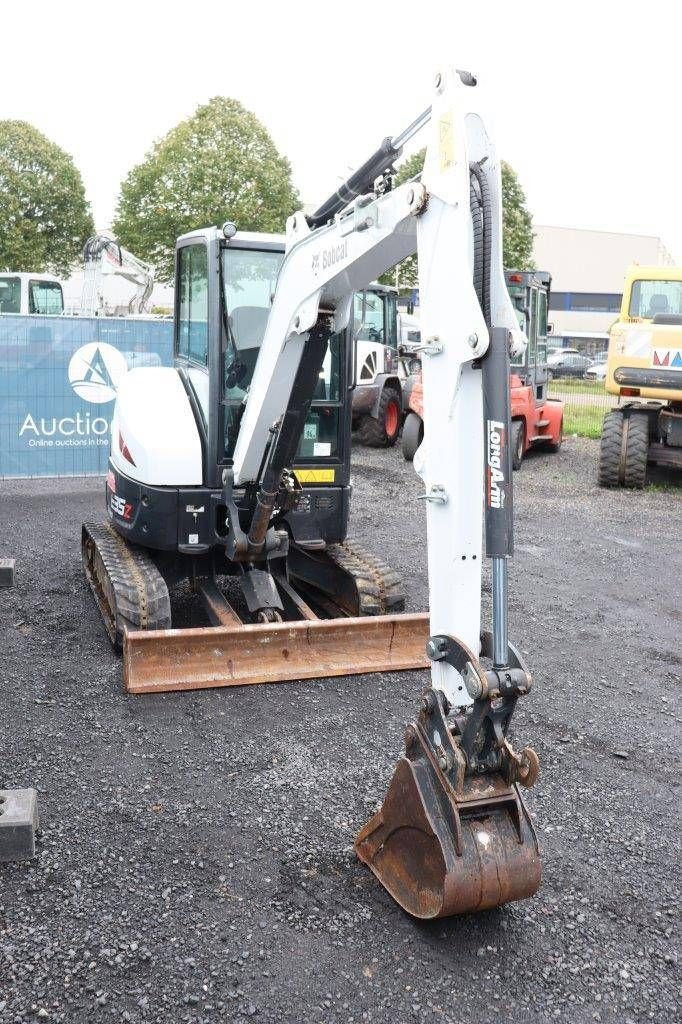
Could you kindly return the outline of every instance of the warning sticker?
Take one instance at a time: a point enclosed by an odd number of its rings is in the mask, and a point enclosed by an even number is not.
[[[294,471],[299,483],[303,484],[324,483],[333,483],[335,479],[335,468],[323,469],[308,469],[296,468]]]
[[[455,151],[454,128],[451,114],[447,113],[440,118],[439,125],[439,156],[440,172],[442,173],[450,169],[455,164]]]

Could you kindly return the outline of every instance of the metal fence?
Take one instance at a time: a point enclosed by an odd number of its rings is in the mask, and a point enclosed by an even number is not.
[[[117,382],[125,371],[136,366],[170,365],[172,361],[172,321],[155,320],[1,315],[0,320],[0,477],[100,475],[106,472],[109,444],[109,430]]]
[[[564,433],[596,438],[600,438],[604,415],[617,404],[617,397],[606,392],[603,381],[590,381],[578,378],[554,378],[550,383],[548,391],[549,397],[561,399],[564,403]]]

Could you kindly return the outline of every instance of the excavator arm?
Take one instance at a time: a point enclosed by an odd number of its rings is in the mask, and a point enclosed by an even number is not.
[[[500,169],[472,76],[452,71],[439,74],[432,105],[410,128],[430,127],[422,178],[385,192],[363,191],[357,173],[352,188],[343,188],[320,208],[332,211],[331,222],[311,228],[303,212],[292,215],[287,224],[287,246],[234,451],[232,485],[260,484],[259,498],[242,558],[261,554],[282,473],[288,467],[315,387],[324,349],[319,336],[324,324],[329,334],[347,326],[354,294],[406,257],[418,251],[419,260],[426,440],[414,464],[424,481],[427,512],[431,633],[453,632],[473,651],[479,642],[482,557],[481,501],[484,485],[483,401],[498,393],[486,363],[492,325],[503,329],[515,353],[525,344],[506,288],[502,261]],[[471,702],[457,670],[441,659],[433,662],[433,682],[464,704]],[[504,520],[503,532],[510,532],[511,480],[505,476],[506,495],[499,514]],[[378,152],[392,162],[406,137],[404,132],[392,146],[387,139]],[[372,176],[382,167],[376,156],[366,163]],[[342,207],[343,199],[357,192],[349,205]],[[504,585],[498,562],[497,582]],[[481,210],[471,214],[474,201]]]
[[[425,486],[429,577],[431,686],[426,690],[418,719],[407,727],[405,755],[400,759],[382,808],[358,834],[355,849],[401,906],[417,917],[434,917],[482,909],[533,894],[540,882],[538,843],[518,785],[531,786],[539,773],[537,757],[529,747],[517,754],[506,737],[516,702],[531,689],[531,675],[507,636],[507,559],[513,552],[509,393],[509,354],[522,352],[525,344],[503,278],[500,167],[473,77],[449,70],[436,75],[432,108],[418,121],[431,124],[423,175],[391,191],[364,191],[358,178],[323,205],[332,219],[322,227],[297,213],[287,224],[287,249],[235,449],[234,478],[239,484],[259,483],[258,499],[248,535],[247,554],[262,550],[279,482],[304,417],[324,351],[324,336],[347,325],[353,293],[415,251],[419,260],[424,400],[424,439],[414,462]],[[492,564],[492,633],[481,631],[483,536]],[[387,162],[399,147],[383,144]],[[383,166],[374,157],[367,165],[373,173]]]

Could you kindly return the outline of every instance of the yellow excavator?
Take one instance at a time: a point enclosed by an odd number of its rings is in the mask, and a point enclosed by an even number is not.
[[[382,808],[358,834],[355,850],[399,904],[416,917],[429,918],[489,908],[534,894],[541,880],[538,841],[521,794],[538,776],[538,760],[531,748],[513,749],[508,730],[517,701],[531,689],[531,674],[507,634],[507,562],[513,551],[508,362],[527,344],[506,289],[502,259],[500,167],[472,74],[448,69],[434,77],[432,107],[378,149],[313,215],[293,214],[284,239],[240,231],[230,222],[184,235],[176,245],[175,366],[131,369],[119,384],[112,426],[106,522],[83,524],[84,569],[111,639],[123,646],[126,687],[139,693],[429,667],[430,677]],[[414,458],[426,505],[430,615],[401,614],[404,595],[399,578],[375,556],[349,545],[346,536],[351,495],[349,444],[354,373],[353,295],[415,251],[419,254],[425,438]],[[431,133],[422,177],[394,188],[391,170],[405,143],[425,124]],[[170,591],[181,581],[201,597],[212,626],[173,630]],[[492,562],[492,628],[481,629],[483,536]]]
[[[678,470],[682,468],[682,268],[633,266],[626,275],[620,315],[610,331],[606,383],[606,391],[627,400],[606,415],[603,425],[600,449],[598,477],[601,487],[644,487],[648,465],[653,464]]]

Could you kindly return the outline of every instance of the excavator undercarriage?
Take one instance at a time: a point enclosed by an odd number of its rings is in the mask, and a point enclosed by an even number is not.
[[[399,615],[404,606],[404,591],[399,575],[375,556],[348,542],[312,552],[291,548],[282,565],[271,570],[282,605],[281,611],[266,610],[251,615],[241,599],[229,601],[225,593],[230,579],[217,575],[213,561],[204,563],[205,575],[193,575],[191,583],[211,624],[205,627],[172,629],[169,587],[159,567],[146,549],[128,543],[109,523],[86,523],[82,529],[82,553],[85,574],[113,645],[124,654],[124,684],[127,692],[152,692],[287,681],[309,678],[427,667],[428,616],[424,614]]]

